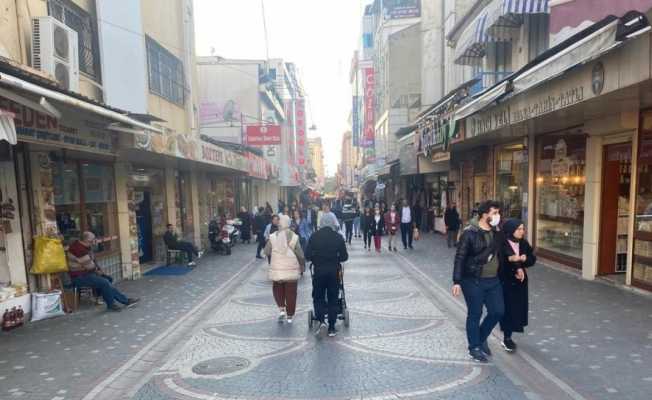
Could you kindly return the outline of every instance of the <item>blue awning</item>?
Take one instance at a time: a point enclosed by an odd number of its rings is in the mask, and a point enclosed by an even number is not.
[[[480,64],[486,53],[486,43],[498,41],[487,34],[486,29],[489,9],[484,9],[465,29],[460,36],[455,49],[454,63],[464,65],[471,65]]]
[[[545,14],[549,14],[550,10],[549,5],[549,0],[495,0],[487,7],[488,15],[486,25],[486,33],[497,40],[508,41],[512,40],[518,32],[516,29],[522,25],[525,15]]]

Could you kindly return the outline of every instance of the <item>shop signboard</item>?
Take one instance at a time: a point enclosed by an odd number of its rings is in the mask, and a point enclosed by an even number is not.
[[[264,180],[268,179],[268,166],[267,168],[268,161],[261,157],[251,153],[247,153],[248,169],[248,176]]]
[[[248,145],[254,146],[258,146],[281,145],[281,126],[277,125],[246,125],[246,140]]]
[[[364,113],[364,125],[362,143],[362,147],[367,148],[373,148],[375,141],[375,121],[374,110],[375,82],[374,67],[366,67],[364,70],[364,77],[365,97],[364,101],[365,106]]]
[[[64,122],[52,116],[37,111],[7,99],[0,97],[0,110],[13,116],[17,136],[20,141],[90,152],[108,154],[114,154],[116,137],[114,133],[105,129],[102,124],[88,120],[84,120],[72,115],[66,118]]]
[[[421,0],[383,0],[383,12],[385,19],[392,19],[415,18],[420,17],[421,13]]]
[[[200,161],[210,164],[246,172],[248,172],[248,164],[244,156],[222,148],[209,143],[201,143]]]
[[[297,161],[299,166],[301,167],[305,166],[306,162],[307,143],[306,126],[306,117],[305,98],[299,98],[296,102],[296,147]]]

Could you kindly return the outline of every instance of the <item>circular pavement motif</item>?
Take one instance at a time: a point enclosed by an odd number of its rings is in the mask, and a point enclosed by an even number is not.
[[[233,373],[237,371],[245,369],[249,367],[251,363],[248,359],[240,357],[224,357],[203,361],[193,366],[192,370],[195,374],[202,375],[221,375]]]

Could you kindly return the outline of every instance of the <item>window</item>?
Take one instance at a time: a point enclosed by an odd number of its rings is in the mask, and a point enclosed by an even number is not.
[[[150,92],[160,96],[169,101],[179,105],[183,105],[185,101],[185,82],[182,62],[176,57],[148,36],[146,40],[148,64],[149,82]]]
[[[79,66],[80,71],[99,82],[100,80],[100,69],[99,50],[96,21],[91,16],[88,12],[82,9],[68,0],[48,0],[48,10],[50,15],[78,33],[78,40]]]

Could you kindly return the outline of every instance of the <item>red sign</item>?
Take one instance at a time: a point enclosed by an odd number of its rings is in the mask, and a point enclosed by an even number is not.
[[[247,144],[253,146],[276,145],[281,145],[281,127],[278,125],[248,125],[246,128],[246,136]]]
[[[256,155],[251,153],[247,153],[248,165],[248,174],[249,176],[265,180],[268,179],[268,175],[267,160],[262,157]]]
[[[362,145],[367,148],[373,148],[375,139],[375,128],[374,105],[374,94],[375,76],[373,67],[364,68],[364,84],[365,96],[364,100],[365,104],[364,117],[364,125]]]
[[[297,159],[299,166],[304,166],[306,162],[306,143],[307,139],[306,134],[306,124],[305,103],[305,99],[299,98],[296,103],[296,130],[297,134],[296,143]]]

